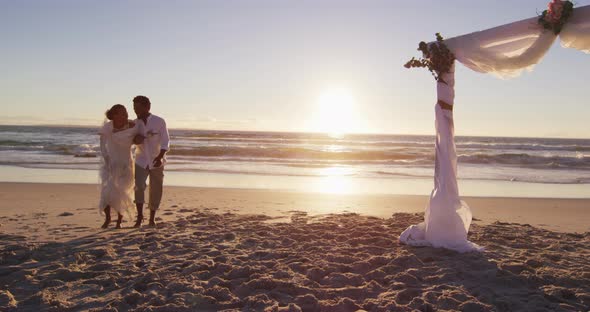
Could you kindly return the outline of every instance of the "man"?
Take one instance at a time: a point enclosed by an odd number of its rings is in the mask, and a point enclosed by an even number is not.
[[[134,227],[140,227],[143,220],[143,206],[145,202],[144,197],[146,185],[146,181],[149,175],[149,207],[150,213],[149,226],[156,227],[155,214],[159,207],[162,197],[164,170],[164,166],[166,162],[165,155],[169,149],[169,133],[164,119],[150,113],[151,105],[149,98],[139,95],[133,99],[134,110],[137,116],[136,122],[143,122],[145,130],[145,139],[136,138],[135,142],[137,146],[135,154],[135,200],[137,211],[137,219]]]

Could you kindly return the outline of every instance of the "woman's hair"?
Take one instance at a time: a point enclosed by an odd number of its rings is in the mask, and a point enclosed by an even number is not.
[[[115,104],[108,110],[107,110],[105,114],[108,120],[113,120],[113,116],[116,112],[117,110],[121,109],[126,110],[124,106],[121,104]]]

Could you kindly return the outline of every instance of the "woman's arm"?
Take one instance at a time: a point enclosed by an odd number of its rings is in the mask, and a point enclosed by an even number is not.
[[[147,137],[145,126],[144,123],[140,120],[138,120],[136,121],[137,125],[137,133],[133,140],[133,143],[137,145],[143,143],[145,138]]]
[[[107,135],[109,135],[109,132],[112,131],[109,126],[110,122],[108,122],[103,125],[99,131],[100,139],[99,137],[100,143],[100,149],[101,155],[105,161],[105,164],[108,160],[108,156],[107,143]]]
[[[101,154],[106,164],[109,160],[108,152],[106,146],[106,140],[105,135],[106,134],[102,133],[100,135],[100,148]]]

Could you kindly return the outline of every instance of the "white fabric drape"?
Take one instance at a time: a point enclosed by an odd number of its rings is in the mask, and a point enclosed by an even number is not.
[[[400,235],[400,242],[415,246],[427,246],[440,247],[455,250],[459,252],[480,251],[481,247],[467,240],[467,236],[472,218],[471,210],[466,203],[460,200],[457,181],[457,158],[454,139],[453,111],[442,109],[439,105],[435,105],[436,116],[435,123],[436,129],[435,156],[435,167],[434,188],[431,194],[429,203],[425,213],[425,221],[419,224],[411,226]],[[437,82],[437,91],[438,99],[450,104],[454,102],[454,65],[451,72],[442,76],[445,83]]]
[[[590,5],[585,7],[574,8],[573,14],[567,22],[560,34],[561,44],[563,47],[576,49],[590,54]]]
[[[544,29],[538,22],[538,16],[485,30],[447,39],[445,43],[451,52],[453,52],[457,60],[472,70],[483,73],[489,73],[502,78],[511,78],[517,76],[524,70],[532,70],[534,65],[538,64],[557,38],[552,31]],[[577,49],[590,54],[590,6],[574,8],[573,14],[565,25],[560,35],[563,46]]]
[[[538,18],[531,18],[509,24],[445,40],[447,47],[454,53],[457,60],[472,70],[483,73],[490,73],[502,78],[509,78],[517,76],[525,69],[531,70],[543,57],[555,41],[556,37],[551,31],[545,31],[537,22]]]
[[[400,242],[415,246],[429,246],[446,248],[461,252],[480,251],[484,249],[466,239],[472,219],[472,215],[469,206],[460,199],[457,181],[457,158],[454,137],[453,111],[442,109],[438,103],[435,107],[436,118],[435,171],[434,188],[422,223],[408,227],[399,237]],[[536,17],[445,40],[446,45],[459,61],[472,70],[483,73],[489,73],[504,78],[516,77],[524,70],[531,70],[543,57],[557,37],[552,31],[544,29],[538,22],[538,17]],[[590,6],[576,8],[560,34],[562,46],[590,53]],[[443,82],[437,82],[437,92],[438,100],[454,105],[454,64],[451,71],[442,76]]]

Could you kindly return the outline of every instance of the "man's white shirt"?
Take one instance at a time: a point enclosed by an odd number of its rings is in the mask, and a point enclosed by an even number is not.
[[[143,133],[145,139],[142,144],[136,145],[135,158],[136,164],[141,167],[151,169],[154,167],[153,162],[155,158],[159,155],[161,149],[169,150],[169,135],[165,120],[158,116],[151,114],[147,118],[147,123],[144,127],[145,133]],[[136,119],[136,122],[144,123],[142,119]],[[162,165],[165,165],[165,156],[162,160]]]

